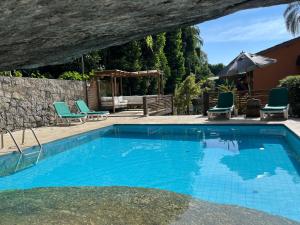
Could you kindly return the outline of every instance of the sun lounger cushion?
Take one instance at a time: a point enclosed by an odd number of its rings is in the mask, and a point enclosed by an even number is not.
[[[82,114],[78,114],[70,113],[72,114],[67,114],[59,115],[63,118],[83,118],[86,116]]]
[[[231,107],[227,107],[229,108],[212,108],[207,111],[210,112],[224,112],[222,111],[227,112],[231,110]]]
[[[288,109],[287,108],[287,106],[266,106],[261,110],[264,111],[280,111]]]

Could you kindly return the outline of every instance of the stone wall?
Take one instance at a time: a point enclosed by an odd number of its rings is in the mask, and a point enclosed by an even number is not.
[[[53,124],[55,120],[55,112],[53,106],[53,101],[65,101],[70,106],[72,111],[76,110],[74,103],[75,100],[80,99],[86,99],[86,89],[85,82],[77,81],[58,80],[50,79],[21,78],[9,77],[0,77],[0,127],[4,127],[12,130],[19,129],[23,127],[34,127],[45,126]]]

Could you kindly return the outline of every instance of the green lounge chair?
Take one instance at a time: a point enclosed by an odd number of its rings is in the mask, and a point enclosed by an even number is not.
[[[55,102],[53,103],[56,113],[57,113],[57,117],[56,122],[58,125],[58,120],[61,119],[62,121],[66,121],[69,125],[70,124],[70,120],[77,119],[81,122],[84,123],[86,118],[86,115],[84,114],[79,114],[71,113],[69,108],[65,102]]]
[[[75,102],[77,107],[80,112],[81,113],[87,115],[88,118],[92,118],[97,117],[98,120],[100,116],[102,119],[103,117],[107,118],[109,114],[109,111],[91,111],[85,102],[86,101],[80,100],[79,100]]]
[[[285,88],[274,88],[270,91],[268,103],[264,108],[260,110],[260,116],[261,120],[265,119],[266,115],[282,113],[285,119],[288,119],[288,112],[289,108],[288,99],[288,90]]]
[[[213,115],[220,114],[226,114],[229,120],[231,117],[231,113],[234,112],[236,116],[236,112],[234,104],[234,96],[232,92],[227,92],[225,93],[220,93],[218,97],[218,101],[217,106],[216,106],[212,108],[207,111],[208,117],[208,119],[211,119]]]

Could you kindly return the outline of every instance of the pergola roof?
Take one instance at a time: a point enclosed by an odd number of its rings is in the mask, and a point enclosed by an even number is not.
[[[104,71],[95,71],[95,77],[114,77],[118,78],[125,77],[123,78],[129,77],[133,77],[137,78],[142,77],[151,77],[149,76],[156,77],[160,77],[161,73],[159,70],[152,70],[142,71],[130,72],[118,70],[106,70]]]

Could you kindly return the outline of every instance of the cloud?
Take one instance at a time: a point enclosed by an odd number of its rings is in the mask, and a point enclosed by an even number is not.
[[[290,36],[286,30],[285,26],[284,17],[270,17],[268,18],[264,18],[248,20],[243,19],[242,21],[228,21],[224,24],[219,24],[212,27],[207,27],[206,31],[204,35],[204,39],[206,43],[217,42],[239,42],[268,41],[281,40],[290,37]]]

